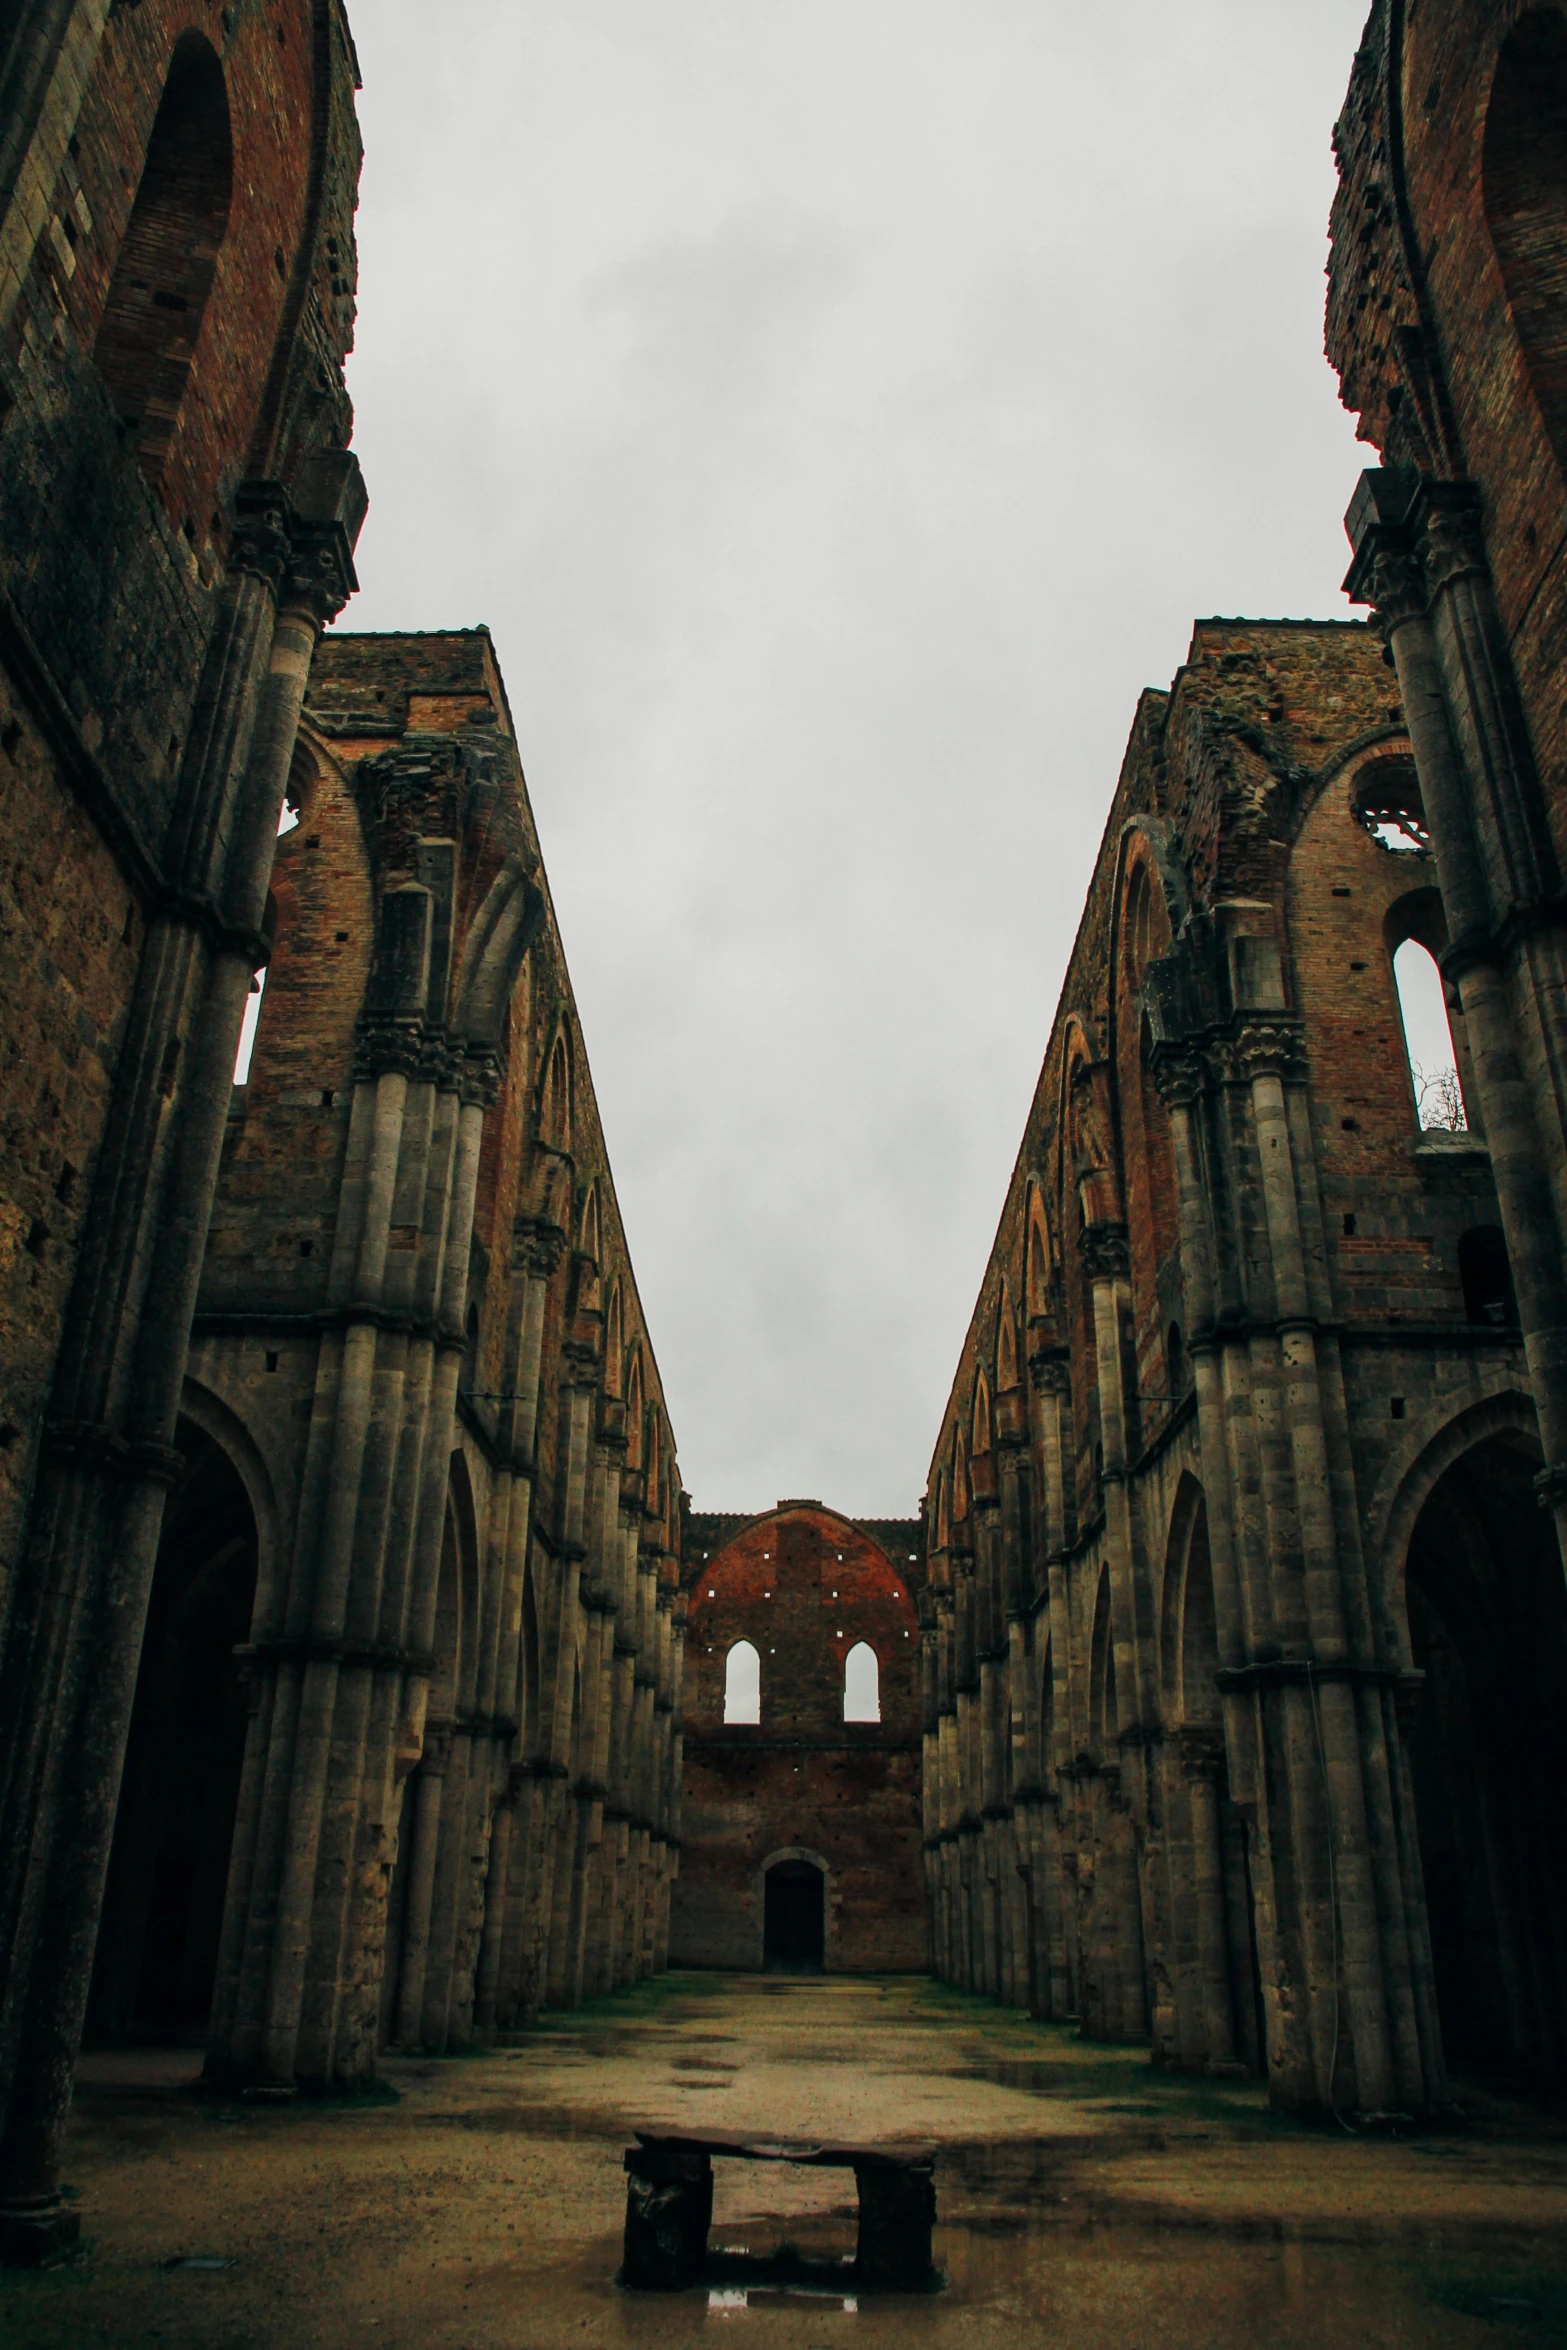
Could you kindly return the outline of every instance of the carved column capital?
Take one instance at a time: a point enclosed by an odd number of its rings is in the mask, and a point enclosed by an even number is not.
[[[1182,1776],[1186,1780],[1216,1780],[1225,1769],[1225,1741],[1221,1724],[1185,1724],[1176,1735]]]
[[[1161,1100],[1169,1107],[1192,1107],[1204,1092],[1208,1073],[1206,1061],[1201,1051],[1190,1043],[1160,1042],[1155,1044],[1151,1057],[1151,1069]]]
[[[1370,605],[1384,634],[1389,634],[1403,622],[1426,614],[1430,595],[1410,529],[1410,516],[1417,485],[1414,473],[1394,466],[1364,471],[1344,520],[1355,555],[1343,587],[1353,602]]]
[[[563,1229],[543,1219],[522,1217],[515,1220],[513,1227],[513,1268],[546,1281],[556,1272],[564,1257],[567,1237]]]
[[[1483,537],[1479,495],[1473,482],[1424,480],[1420,485],[1414,520],[1414,544],[1429,592],[1433,594],[1465,575],[1488,574],[1489,566]]]
[[[1567,1464],[1557,1463],[1545,1467],[1535,1474],[1533,1484],[1539,1506],[1551,1512],[1567,1503]]]
[[[290,511],[288,498],[280,482],[255,478],[240,484],[235,494],[235,521],[228,540],[227,558],[229,570],[249,573],[265,581],[276,592],[283,579],[290,556]]]
[[[1236,1036],[1233,1047],[1236,1072],[1249,1081],[1263,1075],[1274,1075],[1285,1081],[1302,1078],[1306,1071],[1303,1039],[1298,1024],[1279,1021],[1249,1022]]]
[[[280,600],[306,608],[322,626],[335,618],[358,588],[347,534],[339,523],[308,523],[295,516],[288,531],[286,566],[280,582]]]
[[[463,1053],[457,1088],[463,1104],[476,1105],[488,1112],[498,1102],[500,1086],[500,1064],[498,1055],[492,1048],[469,1045]]]
[[[354,1042],[353,1073],[356,1080],[371,1081],[384,1073],[399,1073],[412,1080],[419,1076],[426,1057],[427,1043],[424,1021],[417,1017],[364,1010],[358,1022]]]
[[[1083,1225],[1079,1235],[1079,1250],[1085,1268],[1092,1281],[1125,1279],[1129,1272],[1129,1251],[1126,1225],[1118,1221],[1096,1220]]]

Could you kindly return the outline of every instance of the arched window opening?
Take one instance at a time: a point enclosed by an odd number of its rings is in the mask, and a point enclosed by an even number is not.
[[[881,1718],[879,1699],[879,1669],[876,1653],[868,1643],[860,1641],[850,1649],[845,1664],[844,1718],[845,1722],[879,1722]]]
[[[600,1212],[597,1182],[589,1185],[582,1215],[580,1241],[582,1253],[596,1264],[600,1262],[602,1253]]]
[[[1375,761],[1359,772],[1350,803],[1355,819],[1391,854],[1427,853],[1431,845],[1415,764],[1409,757],[1398,756]]]
[[[1404,1574],[1412,1658],[1421,1675],[1406,1736],[1437,2005],[1447,2061],[1459,2071],[1502,2072],[1536,2092],[1557,2087],[1564,2077],[1562,2018],[1567,2011],[1567,1717],[1559,1699],[1567,1674],[1567,1594],[1550,1519],[1537,1505],[1540,1447],[1520,1429],[1483,1440],[1446,1471],[1426,1498],[1410,1538]]]
[[[177,1440],[188,1467],[168,1502],[148,1607],[92,1988],[88,2037],[103,2043],[204,2025],[212,1999],[246,1738],[246,1690],[235,1651],[250,1638],[258,1565],[258,1532],[247,1489],[227,1454],[182,1419]]]
[[[1418,1119],[1422,1131],[1466,1132],[1468,1123],[1441,976],[1431,952],[1415,938],[1406,938],[1394,953],[1393,968]]]
[[[1128,1171],[1133,1197],[1139,1201],[1152,1243],[1153,1263],[1163,1264],[1177,1244],[1179,1229],[1178,1188],[1169,1114],[1154,1077],[1154,1036],[1146,1014],[1139,1024],[1135,1100],[1130,1082],[1127,1088],[1129,1125],[1135,1122],[1141,1147]]]
[[[1051,1310],[1050,1298],[1052,1265],[1049,1231],[1042,1198],[1037,1186],[1030,1186],[1029,1198],[1026,1289],[1027,1312],[1031,1319],[1047,1316]]]
[[[604,1391],[609,1397],[619,1397],[622,1385],[623,1353],[623,1323],[620,1285],[617,1281],[612,1291],[607,1312],[604,1360]]]
[[[241,1023],[232,1081],[235,1086],[247,1085],[258,1030],[261,1005],[266,983],[267,965],[263,964],[253,974]],[[262,924],[263,933],[270,943],[276,939],[277,911],[275,899],[268,893]]]
[[[548,1061],[541,1110],[541,1135],[546,1143],[558,1149],[568,1149],[570,1142],[570,1074],[566,1044],[563,1036],[557,1036]]]
[[[640,1349],[633,1351],[627,1383],[626,1422],[627,1446],[627,1466],[632,1469],[641,1468],[643,1456],[643,1428],[644,1396]]]
[[[1492,87],[1483,140],[1482,185],[1487,220],[1532,389],[1559,463],[1567,471],[1567,22],[1557,7],[1540,7],[1523,14],[1502,47]]]
[[[1019,1351],[1017,1341],[1016,1325],[1009,1284],[1003,1280],[998,1319],[997,1350],[997,1391],[1004,1394],[1016,1388],[1020,1383]]]
[[[1173,1402],[1184,1395],[1188,1376],[1188,1365],[1179,1323],[1171,1322],[1166,1337],[1166,1364],[1169,1396]]]
[[[1123,916],[1123,976],[1127,993],[1135,993],[1139,988],[1158,945],[1155,920],[1158,903],[1147,863],[1140,861],[1134,867],[1128,880]]]
[[[1464,1232],[1458,1243],[1458,1265],[1467,1318],[1472,1323],[1499,1328],[1517,1328],[1519,1317],[1509,1259],[1502,1230],[1495,1226],[1483,1226]]]
[[[466,1316],[464,1349],[459,1382],[462,1392],[471,1398],[476,1391],[479,1372],[480,1333],[480,1318],[478,1305],[475,1301],[469,1305]]]
[[[741,1640],[728,1650],[725,1672],[724,1724],[758,1725],[760,1721],[760,1654],[749,1640]]]
[[[213,49],[199,35],[187,34],[178,42],[149,140],[141,178],[113,272],[93,354],[120,421],[136,436],[138,461],[150,484],[160,487],[174,438],[229,213],[233,164],[229,111],[222,68]]]
[[[236,1086],[247,1086],[259,1022],[259,1016],[266,979],[266,968],[264,964],[253,973],[242,1018],[232,1082]]]

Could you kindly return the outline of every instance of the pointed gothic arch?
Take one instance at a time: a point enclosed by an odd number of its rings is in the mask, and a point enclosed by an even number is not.
[[[1053,1310],[1054,1253],[1052,1249],[1048,1217],[1042,1188],[1037,1178],[1031,1177],[1027,1187],[1025,1259],[1025,1309],[1030,1321],[1047,1318]]]
[[[520,853],[512,856],[493,880],[469,928],[464,944],[456,993],[456,1027],[470,1045],[492,1049],[500,1044],[507,1012],[527,951],[543,927],[546,908],[527,861]]]
[[[135,435],[137,459],[148,482],[160,494],[186,399],[221,247],[226,236],[233,188],[233,143],[224,67],[208,40],[189,31],[177,41],[150,136],[134,203],[119,247],[94,345],[94,361],[121,424]]]
[[[976,1375],[971,1416],[971,1455],[975,1460],[990,1453],[993,1448],[993,1418],[989,1383],[984,1371],[980,1370]]]
[[[996,1387],[998,1395],[1017,1390],[1021,1380],[1019,1351],[1016,1319],[1009,1282],[1003,1275],[999,1305],[996,1356]]]
[[[541,1090],[539,1121],[540,1137],[549,1147],[569,1153],[572,1136],[572,1077],[570,1048],[565,1029],[557,1031],[546,1059]]]
[[[635,1338],[631,1345],[626,1388],[627,1466],[634,1469],[642,1467],[646,1440],[643,1425],[645,1409],[641,1343]]]
[[[602,1225],[598,1178],[589,1180],[581,1211],[578,1244],[581,1253],[597,1267],[602,1258]]]
[[[1558,6],[1537,6],[1520,15],[1502,45],[1491,86],[1482,143],[1482,191],[1485,215],[1529,381],[1559,467],[1567,474],[1567,20]]]

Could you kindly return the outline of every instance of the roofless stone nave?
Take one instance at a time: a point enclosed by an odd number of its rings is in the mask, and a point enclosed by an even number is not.
[[[917,1518],[860,1526],[804,1500],[737,1522],[692,1517],[633,1276],[500,672],[488,635],[321,636],[348,601],[364,504],[341,373],[353,326],[356,60],[336,0],[29,0],[0,35],[0,772],[7,846],[0,907],[0,2242],[11,2261],[51,2259],[76,2239],[59,2163],[78,2047],[203,2028],[213,2083],[280,2092],[367,2086],[382,2048],[456,2049],[663,1968],[673,1929],[685,1960],[919,1968],[1210,2076],[1265,2074],[1275,2104],[1355,2120],[1444,2110],[1453,2069],[1559,2089],[1567,2066],[1567,1250],[1567,696],[1567,10],[1506,0],[1377,0],[1339,127],[1328,352],[1375,451],[1348,513],[1362,623],[1199,621],[1181,674],[1140,704],[1023,1143]],[[1421,953],[1440,959],[1453,1065],[1410,1070],[1398,992]],[[266,970],[246,1082],[232,1082],[246,1004]]]

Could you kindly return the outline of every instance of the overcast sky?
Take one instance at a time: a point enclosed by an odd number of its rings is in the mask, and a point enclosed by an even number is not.
[[[1363,0],[618,0],[357,0],[364,138],[357,439],[372,496],[349,627],[491,626],[515,713],[641,1294],[696,1505],[748,1509],[807,1493],[859,1514],[913,1510],[993,1235],[1138,691],[1171,680],[1198,614],[1344,615],[1342,516],[1362,461],[1320,348],[1331,141],[1367,1]]]

